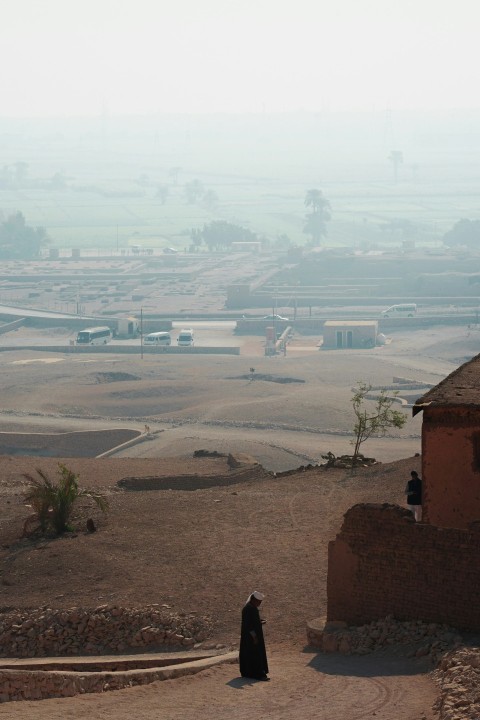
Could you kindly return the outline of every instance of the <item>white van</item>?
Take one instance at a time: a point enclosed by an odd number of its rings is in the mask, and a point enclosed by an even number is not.
[[[144,345],[165,346],[171,346],[171,336],[169,332],[155,332],[147,334],[144,338]]]
[[[397,317],[401,318],[406,317],[414,317],[417,312],[417,305],[413,303],[408,304],[402,304],[394,305],[388,308],[382,312],[382,318],[393,318]]]
[[[178,346],[194,346],[194,334],[192,329],[181,329],[177,341]]]

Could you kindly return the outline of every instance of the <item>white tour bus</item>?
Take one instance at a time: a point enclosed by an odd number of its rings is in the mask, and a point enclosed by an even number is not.
[[[382,312],[382,318],[407,317],[414,317],[417,312],[417,305],[413,303],[408,304],[402,304],[394,305],[388,308]]]
[[[171,346],[171,336],[169,332],[165,332],[159,331],[160,332],[155,332],[145,335],[143,340],[145,345],[166,346]]]
[[[189,329],[181,329],[179,335],[177,339],[177,344],[180,346],[194,346],[194,335],[193,330]]]
[[[112,338],[112,332],[110,328],[105,326],[100,327],[92,327],[78,332],[76,340],[77,344],[91,345],[107,344]]]

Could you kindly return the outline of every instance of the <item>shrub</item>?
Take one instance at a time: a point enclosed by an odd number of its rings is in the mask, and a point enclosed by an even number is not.
[[[59,477],[58,482],[52,481],[45,472],[40,469],[36,470],[38,477],[28,474],[24,474],[25,479],[29,482],[29,486],[24,495],[25,501],[31,505],[37,515],[41,531],[45,534],[53,531],[57,536],[70,529],[69,523],[76,501],[82,497],[87,497],[93,500],[100,509],[105,513],[108,506],[107,500],[102,495],[89,490],[79,488],[77,475],[63,464],[59,463]]]

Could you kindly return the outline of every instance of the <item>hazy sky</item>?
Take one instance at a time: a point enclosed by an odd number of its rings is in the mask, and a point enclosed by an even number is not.
[[[188,112],[248,112],[306,110],[432,108],[479,107],[478,0],[265,0],[1,0],[0,29],[0,116],[99,114],[103,109],[111,113]]]

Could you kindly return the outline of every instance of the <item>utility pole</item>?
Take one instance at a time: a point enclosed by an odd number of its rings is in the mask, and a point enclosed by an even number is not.
[[[275,348],[277,338],[276,329],[276,328],[275,307],[272,307],[272,322],[274,338],[274,346]]]
[[[143,361],[143,307],[141,308],[140,317],[140,335],[141,353],[141,358]]]

